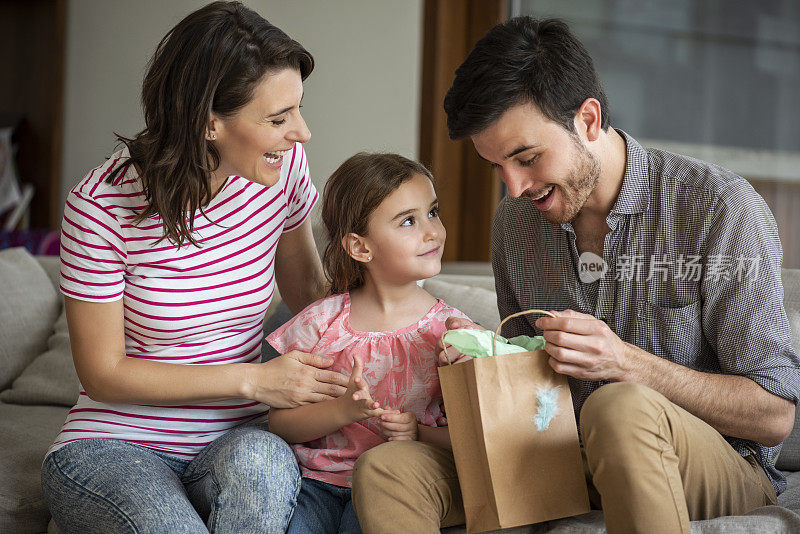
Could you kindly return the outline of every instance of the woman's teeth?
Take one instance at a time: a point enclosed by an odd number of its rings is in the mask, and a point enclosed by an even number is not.
[[[266,153],[263,156],[266,162],[272,164],[276,163],[281,160],[281,158],[290,150],[285,150],[281,151],[278,151]]]
[[[541,200],[549,194],[552,190],[554,186],[552,186],[545,191],[539,196],[533,199],[534,200],[536,201]]]

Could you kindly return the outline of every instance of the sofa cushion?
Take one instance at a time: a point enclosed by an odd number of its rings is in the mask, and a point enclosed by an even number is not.
[[[65,313],[63,309],[56,323],[53,332],[47,342],[48,350],[38,356],[13,382],[11,388],[0,393],[0,400],[7,403],[24,404],[41,404],[60,405],[70,407],[74,405],[79,395],[80,384],[74,366],[70,348],[70,342]]]
[[[63,296],[59,290],[60,266],[60,258],[57,256],[35,256],[35,258],[49,277],[59,297],[59,299],[63,301]]]
[[[493,288],[493,280],[489,277],[474,277],[463,276],[455,278],[461,281],[475,281],[469,285],[447,281],[445,277],[436,277],[426,280],[423,284],[424,289],[434,296],[441,299],[451,306],[463,312],[475,322],[488,329],[495,330],[500,321],[496,298]],[[490,284],[491,289],[480,287],[481,282],[486,286]]]
[[[45,453],[55,438],[68,413],[68,408],[53,406],[23,406],[0,403],[0,532],[46,532],[50,515],[42,495],[40,479],[41,466]]]
[[[800,269],[782,269],[782,280],[784,288],[784,304],[791,327],[795,352],[800,355]],[[783,445],[776,463],[777,469],[795,471],[800,470],[800,409],[796,409],[795,424],[792,432]]]
[[[33,359],[45,350],[47,341],[59,312],[59,299],[49,277],[35,259],[23,248],[14,248],[0,251],[0,390],[7,388],[11,383]]]

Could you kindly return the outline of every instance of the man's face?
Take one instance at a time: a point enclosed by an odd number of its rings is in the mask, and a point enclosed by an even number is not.
[[[574,220],[597,185],[600,173],[599,162],[576,133],[567,131],[563,126],[546,118],[534,104],[522,104],[511,108],[487,128],[471,137],[478,155],[491,163],[513,197],[529,198],[550,222],[560,224]]]

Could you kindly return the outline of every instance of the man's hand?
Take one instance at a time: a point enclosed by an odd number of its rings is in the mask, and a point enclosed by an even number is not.
[[[389,441],[414,440],[418,440],[419,436],[418,423],[415,414],[411,412],[401,412],[388,408],[380,417],[381,431],[381,435]]]
[[[351,423],[356,422],[383,414],[386,411],[380,407],[380,404],[372,399],[368,387],[362,377],[363,367],[362,361],[357,356],[354,360],[353,369],[348,383],[346,392],[338,401],[341,405],[346,418]]]
[[[450,346],[445,354],[444,346],[441,337],[437,343],[438,362],[440,366],[447,365],[451,363],[457,363],[469,360],[471,357],[460,353]],[[445,325],[447,330],[451,330],[463,328],[479,329],[484,330],[484,328],[466,319],[455,317],[451,317],[446,320]]]
[[[593,316],[569,310],[554,313],[557,317],[541,317],[536,322],[536,327],[542,329],[546,344],[544,350],[550,355],[549,364],[556,372],[583,380],[596,381],[602,380],[613,381],[623,381],[630,380],[633,366],[633,361],[628,345],[624,342],[602,321]]]

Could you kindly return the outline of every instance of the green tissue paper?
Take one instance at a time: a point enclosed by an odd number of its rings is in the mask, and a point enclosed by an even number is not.
[[[448,344],[452,346],[461,353],[475,358],[492,356],[492,341],[495,333],[489,330],[467,329],[456,329],[445,332],[443,340]],[[545,342],[543,337],[518,336],[509,340],[499,335],[497,337],[496,354],[501,355],[519,353],[543,349]]]
[[[546,342],[542,336],[536,336],[532,337],[524,335],[520,335],[509,339],[508,342],[514,345],[522,347],[529,351],[543,350]]]

